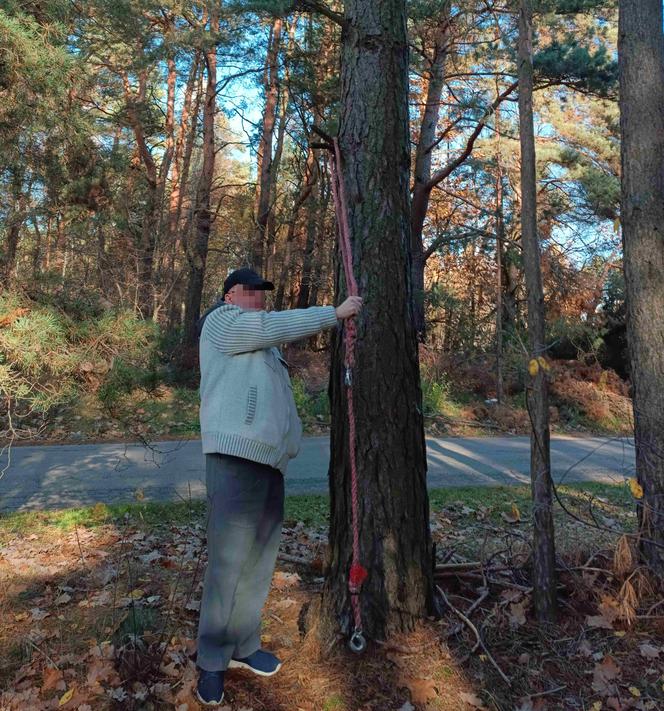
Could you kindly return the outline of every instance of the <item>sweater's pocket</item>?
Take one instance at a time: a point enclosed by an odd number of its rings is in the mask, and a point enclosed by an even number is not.
[[[253,385],[249,387],[247,395],[246,409],[246,413],[245,417],[244,424],[249,425],[253,423],[255,416],[256,412],[257,398],[257,386]]]

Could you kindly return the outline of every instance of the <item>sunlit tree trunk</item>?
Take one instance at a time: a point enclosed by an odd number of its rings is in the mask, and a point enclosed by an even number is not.
[[[618,52],[619,56],[622,187],[621,217],[624,254],[628,337],[634,418],[637,480],[643,489],[643,497],[637,506],[639,529],[643,537],[640,545],[643,556],[655,573],[664,578],[664,116],[664,43],[661,0],[620,0]]]
[[[426,460],[417,341],[412,319],[410,233],[408,95],[408,53],[405,0],[348,0],[345,4],[345,24],[342,34],[340,143],[353,244],[353,270],[365,305],[357,318],[356,366],[352,375],[355,408],[361,562],[370,572],[360,595],[363,627],[369,638],[384,639],[393,633],[412,629],[416,621],[434,610],[433,549],[429,527],[429,504],[426,483]],[[323,638],[340,630],[346,634],[353,630],[348,580],[352,556],[352,543],[347,400],[347,389],[344,383],[342,329],[335,329],[329,391],[332,411],[331,454],[329,475],[331,502],[330,542],[322,604]],[[346,291],[339,271],[336,284],[339,303]]]
[[[528,307],[528,325],[531,360],[543,356],[545,344],[544,299],[542,285],[539,244],[537,231],[536,170],[532,99],[533,94],[532,35],[532,0],[521,0],[519,11],[518,66],[519,86],[519,119],[521,154],[521,229]],[[534,537],[531,563],[534,601],[539,621],[553,621],[556,616],[556,586],[554,532],[553,524],[548,401],[548,386],[545,368],[539,367],[527,387],[528,410],[531,420],[531,458],[530,463]]]
[[[262,123],[261,138],[258,153],[256,198],[255,211],[256,226],[254,232],[251,259],[251,266],[259,273],[263,271],[265,260],[265,244],[267,227],[271,205],[270,197],[272,184],[271,173],[273,166],[272,150],[279,90],[278,62],[283,22],[282,18],[275,18],[271,31],[265,69],[265,93],[266,97]]]

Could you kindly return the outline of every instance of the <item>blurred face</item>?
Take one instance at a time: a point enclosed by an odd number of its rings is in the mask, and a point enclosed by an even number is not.
[[[225,302],[234,304],[245,310],[265,310],[266,300],[265,290],[257,289],[247,285],[239,284],[231,288],[225,295]]]

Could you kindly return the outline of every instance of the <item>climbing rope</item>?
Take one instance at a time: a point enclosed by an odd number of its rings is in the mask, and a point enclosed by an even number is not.
[[[361,613],[359,596],[362,585],[369,572],[360,564],[359,530],[358,517],[358,486],[355,456],[355,423],[353,403],[352,370],[354,363],[354,348],[356,337],[356,325],[354,316],[344,320],[344,345],[345,355],[344,359],[345,377],[344,381],[347,388],[347,394],[349,429],[349,450],[351,470],[351,487],[353,550],[352,564],[350,569],[348,583],[354,619],[354,629],[349,644],[350,649],[357,653],[364,651],[366,643],[362,630]],[[348,294],[355,296],[359,295],[352,267],[352,256],[345,189],[341,169],[341,154],[336,136],[333,140],[333,153],[331,163],[332,191],[337,222],[339,230],[341,251]]]

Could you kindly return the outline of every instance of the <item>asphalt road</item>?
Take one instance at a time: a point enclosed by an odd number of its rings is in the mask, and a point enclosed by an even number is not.
[[[204,461],[199,440],[155,442],[150,450],[139,444],[87,444],[15,447],[0,456],[0,506],[0,511],[44,509],[106,503],[132,501],[136,490],[141,489],[146,500],[178,500],[205,497]],[[505,485],[529,482],[529,441],[528,437],[427,438],[428,484],[430,488],[470,485]],[[551,439],[553,480],[622,482],[634,472],[634,449],[632,440],[625,438],[595,438],[555,437]],[[286,476],[286,494],[328,493],[329,437],[304,437],[298,457],[290,462]]]

